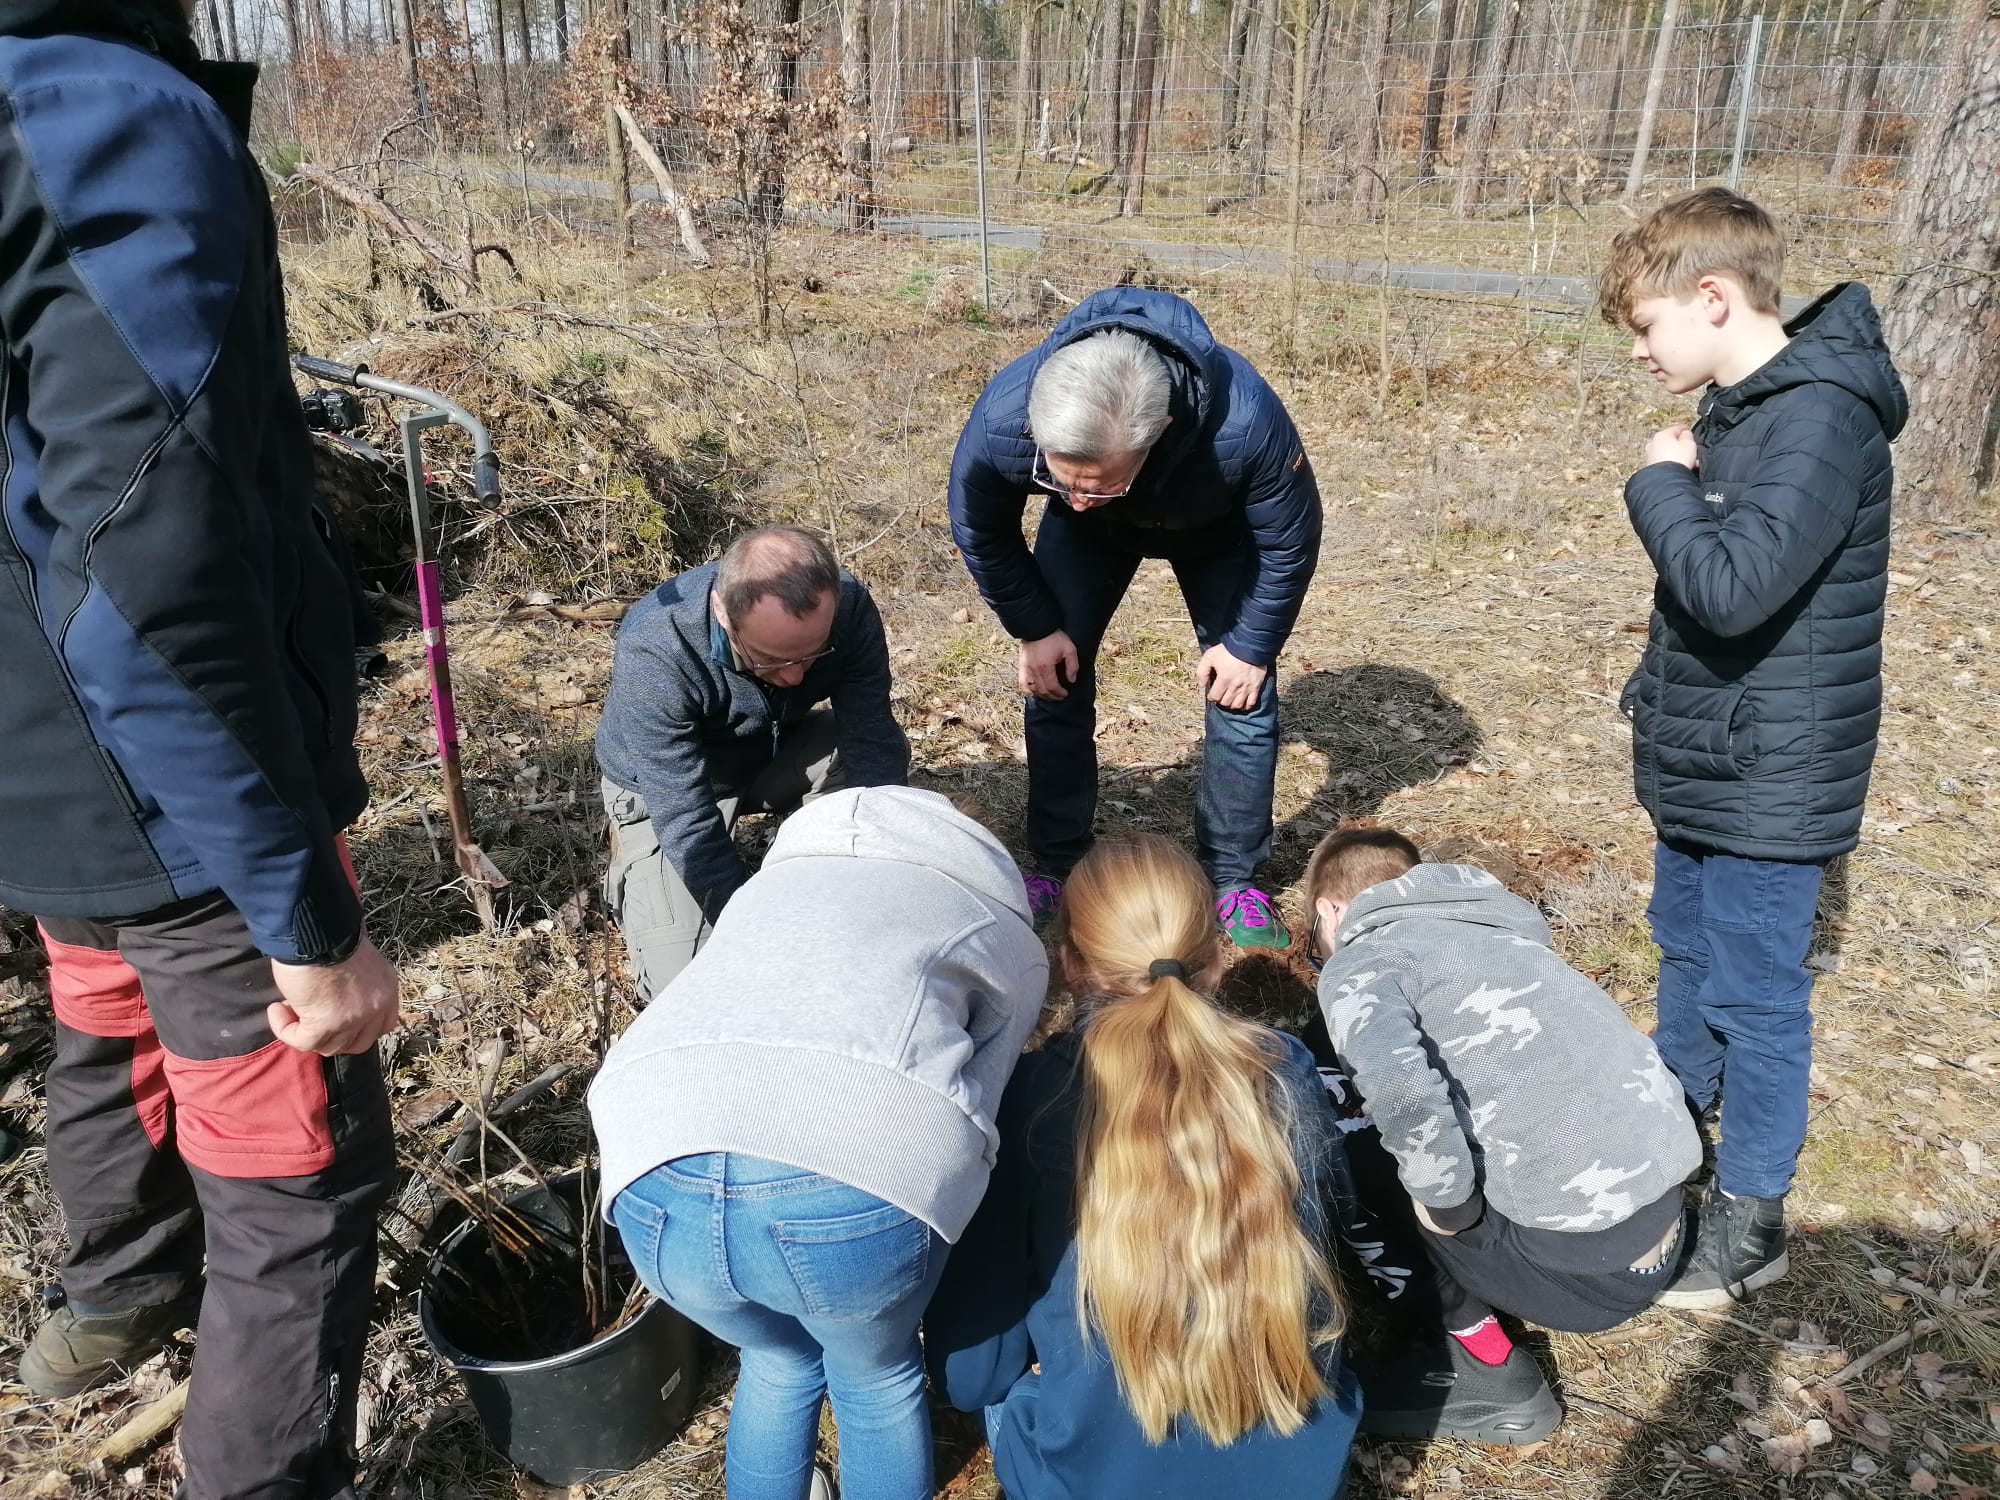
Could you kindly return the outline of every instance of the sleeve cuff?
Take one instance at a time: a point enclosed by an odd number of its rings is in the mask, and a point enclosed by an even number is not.
[[[1462,1203],[1445,1209],[1426,1204],[1426,1209],[1434,1223],[1441,1229],[1455,1233],[1471,1227],[1483,1217],[1486,1205],[1482,1192],[1475,1188],[1470,1197]]]

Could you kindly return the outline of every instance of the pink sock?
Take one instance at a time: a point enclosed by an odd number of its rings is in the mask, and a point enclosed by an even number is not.
[[[1466,1350],[1483,1363],[1492,1366],[1503,1365],[1514,1347],[1509,1337],[1494,1315],[1489,1315],[1469,1329],[1451,1332]]]

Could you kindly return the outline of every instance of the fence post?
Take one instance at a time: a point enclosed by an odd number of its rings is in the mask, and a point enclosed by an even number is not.
[[[1764,20],[1760,11],[1752,17],[1747,49],[1740,76],[1738,108],[1728,179],[1728,187],[1735,192],[1740,186],[1751,109],[1756,86]]]
[[[992,301],[986,183],[985,117],[982,61],[976,54],[972,60],[972,84],[974,113],[982,293],[982,306],[990,310]]]

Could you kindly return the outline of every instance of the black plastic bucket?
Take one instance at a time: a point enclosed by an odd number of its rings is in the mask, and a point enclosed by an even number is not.
[[[472,1351],[492,1346],[489,1333],[421,1291],[417,1303],[422,1331],[437,1355],[457,1370],[492,1442],[518,1467],[550,1485],[570,1485],[630,1470],[649,1459],[669,1443],[690,1418],[699,1388],[700,1333],[693,1324],[656,1298],[609,1336],[534,1359],[492,1359]],[[536,1187],[507,1201],[514,1212],[545,1227],[559,1243],[576,1243],[582,1212],[582,1173],[552,1181],[552,1194]],[[469,1276],[495,1276],[485,1225],[471,1220],[453,1231],[438,1250],[439,1259]],[[606,1225],[607,1248],[617,1276],[631,1277],[614,1228]]]

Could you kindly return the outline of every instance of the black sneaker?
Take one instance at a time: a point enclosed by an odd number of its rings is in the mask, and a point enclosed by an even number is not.
[[[1732,1197],[1712,1187],[1700,1205],[1693,1244],[1680,1272],[1656,1300],[1659,1307],[1687,1309],[1722,1309],[1785,1276],[1789,1268],[1782,1198]]]
[[[1468,1352],[1457,1339],[1446,1337],[1444,1351],[1427,1347],[1377,1365],[1356,1364],[1364,1395],[1360,1431],[1374,1436],[1397,1439],[1460,1438],[1487,1445],[1523,1445],[1543,1440],[1561,1423],[1562,1409],[1534,1361],[1525,1350],[1515,1345],[1503,1365],[1488,1365]]]

